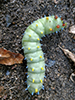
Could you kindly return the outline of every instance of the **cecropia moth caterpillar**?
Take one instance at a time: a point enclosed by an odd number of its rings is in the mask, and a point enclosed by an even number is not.
[[[45,74],[45,62],[43,54],[41,47],[40,41],[42,36],[43,37],[45,35],[56,32],[57,33],[58,31],[63,29],[66,25],[66,23],[64,23],[62,18],[57,16],[57,15],[55,16],[51,16],[42,18],[37,20],[27,27],[26,32],[25,30],[24,35],[22,41],[22,48],[24,49],[24,53],[25,57],[27,60],[28,73],[26,74],[28,74],[27,79],[27,86],[26,90],[28,89],[29,92],[33,95],[34,93],[38,93],[39,95],[39,91],[42,89],[44,89],[43,82]]]

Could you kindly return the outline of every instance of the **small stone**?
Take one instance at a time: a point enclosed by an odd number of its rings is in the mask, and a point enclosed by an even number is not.
[[[69,33],[71,33],[75,34],[75,25],[71,26],[69,29]]]

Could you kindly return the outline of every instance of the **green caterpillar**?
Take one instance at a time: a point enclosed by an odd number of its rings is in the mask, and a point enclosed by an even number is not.
[[[43,82],[45,74],[45,62],[43,54],[41,47],[40,41],[42,36],[43,37],[45,35],[56,32],[56,33],[60,30],[64,28],[66,25],[66,23],[64,23],[62,18],[57,16],[57,15],[55,16],[51,16],[42,18],[37,20],[27,27],[26,31],[23,33],[25,33],[22,40],[22,45],[24,50],[24,54],[27,60],[28,73],[27,80],[27,86],[26,90],[28,89],[29,92],[33,95],[34,93],[38,93],[39,95],[39,91],[43,88],[44,90]]]

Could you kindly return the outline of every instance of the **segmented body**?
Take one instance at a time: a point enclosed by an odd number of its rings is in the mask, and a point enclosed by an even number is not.
[[[22,45],[24,49],[24,54],[27,60],[28,73],[27,80],[27,88],[30,93],[32,93],[33,96],[34,93],[38,93],[39,95],[39,91],[43,88],[43,82],[45,74],[45,62],[43,54],[41,47],[40,41],[42,36],[43,37],[45,35],[56,32],[56,33],[60,30],[66,26],[66,22],[65,24],[62,20],[63,19],[57,16],[48,16],[50,17],[45,17],[41,19],[36,20],[35,22],[28,26],[28,27],[25,32],[24,36],[22,40]]]

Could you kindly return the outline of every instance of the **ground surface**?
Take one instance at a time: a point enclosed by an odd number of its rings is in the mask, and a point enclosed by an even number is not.
[[[58,46],[59,45],[65,48],[70,50],[71,52],[75,53],[75,43],[74,39],[69,33],[69,27],[75,24],[74,20],[75,14],[74,8],[75,6],[75,0],[59,0],[58,4],[54,3],[54,1],[52,0],[10,0],[10,2],[5,2],[5,3],[0,5],[0,47],[6,48],[6,49],[11,51],[17,53],[17,52],[23,54],[22,45],[22,39],[23,35],[22,35],[27,27],[34,21],[39,18],[44,16],[44,15],[48,16],[49,15],[57,15],[55,14],[62,16],[65,22],[66,20],[67,24],[67,28],[58,34],[50,35],[47,36],[43,38],[43,40],[41,43],[43,44],[42,48],[44,53],[46,53],[45,56],[45,58],[46,62],[50,60],[50,59],[56,62],[54,65],[50,67],[46,67],[46,78],[44,79],[44,83],[45,89],[40,91],[40,94],[38,95],[33,95],[33,96],[27,91],[25,91],[26,85],[25,80],[26,82],[26,77],[25,73],[27,72],[26,67],[26,61],[24,61],[24,63],[20,65],[16,65],[8,66],[0,65],[0,85],[3,89],[4,88],[0,94],[1,100],[5,100],[3,99],[10,100],[75,100],[75,84],[71,81],[69,77],[72,72],[73,72],[72,65],[68,59],[66,57]],[[9,21],[10,23],[7,22],[7,18],[11,19]]]

